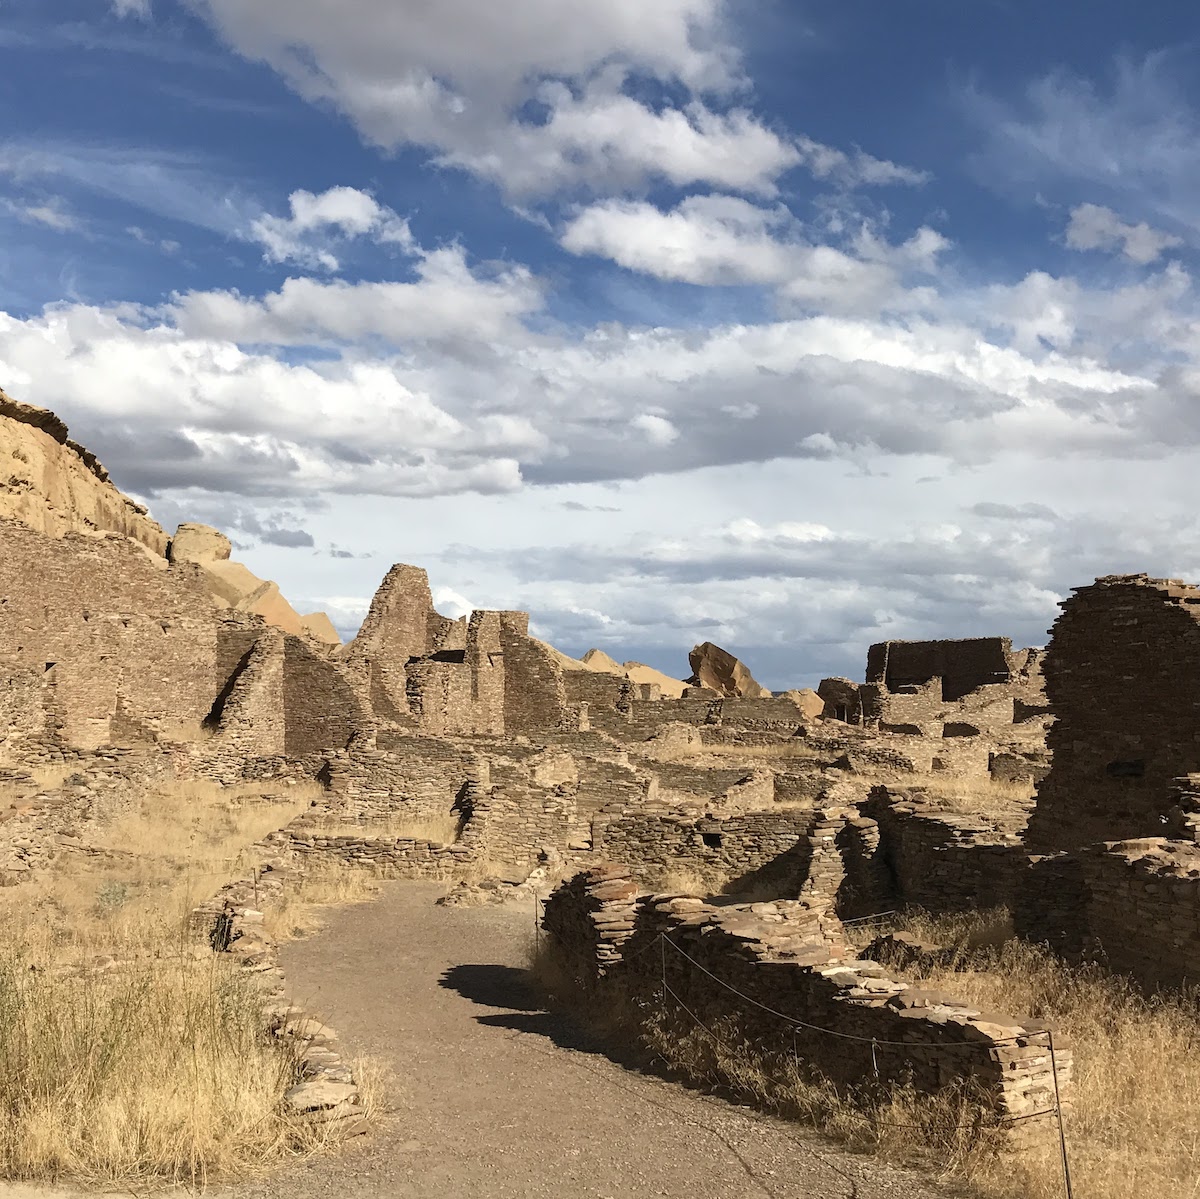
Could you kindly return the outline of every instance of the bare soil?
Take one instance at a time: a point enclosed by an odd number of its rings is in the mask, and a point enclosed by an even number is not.
[[[347,1143],[338,1153],[292,1164],[268,1179],[234,1190],[248,1199],[327,1199],[346,1194],[361,1199],[533,1199],[544,1196],[595,1199],[932,1199],[944,1193],[923,1178],[844,1152],[805,1130],[621,1064],[614,1054],[562,1015],[545,1011],[527,982],[524,967],[534,930],[532,909],[435,907],[443,884],[386,883],[377,902],[335,910],[321,934],[283,947],[282,960],[292,994],[339,1031],[343,1052],[368,1054],[390,1067],[389,1112],[371,1134]]]

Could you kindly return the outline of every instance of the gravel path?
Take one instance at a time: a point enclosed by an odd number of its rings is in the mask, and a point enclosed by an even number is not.
[[[378,901],[336,910],[322,934],[287,946],[281,957],[292,994],[339,1031],[343,1052],[368,1054],[387,1064],[393,1075],[389,1096],[393,1111],[372,1134],[349,1143],[339,1153],[290,1166],[267,1181],[235,1192],[264,1199],[468,1199],[532,1199],[546,1195],[574,1199],[802,1199],[933,1199],[941,1193],[918,1177],[837,1151],[824,1141],[785,1123],[620,1066],[562,1016],[545,1012],[529,991],[522,970],[533,929],[531,910],[504,908],[443,908],[434,905],[440,884],[386,883]]]

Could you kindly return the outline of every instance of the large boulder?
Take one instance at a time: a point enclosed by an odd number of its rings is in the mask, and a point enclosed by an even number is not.
[[[326,645],[340,645],[340,639],[326,613],[313,613],[302,617],[284,597],[276,583],[262,580],[243,564],[231,560],[231,544],[228,538],[216,529],[199,523],[188,522],[179,525],[169,547],[171,563],[192,565],[197,569],[214,600],[221,605],[260,616],[266,623],[296,636],[306,636]]]
[[[688,658],[694,675],[688,680],[689,686],[703,688],[728,698],[769,698],[772,693],[756,682],[745,665],[730,653],[708,641],[693,648]]]

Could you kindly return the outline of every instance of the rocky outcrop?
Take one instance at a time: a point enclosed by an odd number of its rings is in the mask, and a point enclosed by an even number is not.
[[[14,519],[41,533],[58,538],[70,533],[119,533],[137,542],[159,558],[165,557],[167,538],[162,528],[147,515],[147,510],[118,490],[94,455],[68,438],[67,426],[51,411],[16,401],[0,389],[0,519]]]
[[[593,647],[580,660],[582,665],[595,672],[612,674],[625,677],[635,684],[657,686],[662,697],[676,699],[681,697],[687,688],[687,684],[647,665],[634,661],[627,661],[621,664],[603,651]]]
[[[231,544],[228,538],[217,530],[203,524],[185,523],[179,526],[168,548],[172,563],[194,563],[215,600],[222,606],[260,616],[270,625],[297,636],[306,635],[326,644],[339,645],[341,640],[325,612],[300,616],[282,595],[276,583],[260,579],[244,565],[231,560]]]
[[[705,642],[693,648],[689,655],[689,660],[693,673],[688,685],[706,689],[728,698],[770,698],[772,693],[756,682],[745,665],[730,653],[710,642]]]

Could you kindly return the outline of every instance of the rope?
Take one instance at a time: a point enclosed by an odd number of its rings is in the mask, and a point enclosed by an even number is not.
[[[899,1041],[856,1035],[812,1024],[781,1012],[753,998],[714,974],[664,934],[659,934],[660,938],[711,979],[746,1002],[792,1025],[839,1038],[866,1044],[910,1048],[954,1048],[959,1047],[980,1049],[985,1047],[985,1043],[977,1041],[939,1041],[935,1042]],[[1004,1038],[991,1039],[991,1044],[1014,1043],[1040,1036],[1047,1036],[1047,1032],[1031,1032]]]
[[[736,1048],[724,1041],[694,1012],[686,1005],[678,994],[665,980],[665,975],[662,984],[665,993],[670,995],[681,1010],[685,1012],[700,1029],[723,1051],[732,1055],[737,1052]],[[883,1120],[879,1115],[863,1110],[862,1115],[872,1120],[879,1127],[928,1131],[927,1125]],[[1019,1116],[997,1118],[996,1127],[1009,1126],[1042,1116],[1053,1114],[1059,1109],[1055,1107]],[[950,1126],[945,1131],[957,1131],[979,1127],[979,1120],[971,1120]],[[765,1074],[770,1081],[786,1086],[791,1080]],[[799,1063],[799,1055],[794,1048],[794,1055]]]

